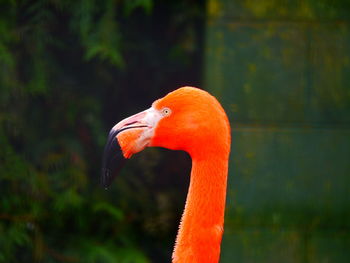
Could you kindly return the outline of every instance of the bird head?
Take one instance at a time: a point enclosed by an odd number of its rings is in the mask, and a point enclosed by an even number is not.
[[[104,152],[102,175],[102,184],[106,187],[110,184],[125,160],[134,154],[141,151],[146,147],[155,146],[162,147],[174,150],[183,150],[189,153],[193,159],[195,158],[200,159],[215,155],[219,148],[228,153],[230,146],[230,129],[227,117],[219,102],[215,98],[205,91],[191,87],[184,87],[171,92],[164,97],[155,101],[149,109],[122,120],[111,129]]]

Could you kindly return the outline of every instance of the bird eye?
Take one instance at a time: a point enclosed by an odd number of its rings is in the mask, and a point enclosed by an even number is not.
[[[169,108],[163,108],[162,110],[162,114],[163,116],[167,116],[170,115],[171,111]]]

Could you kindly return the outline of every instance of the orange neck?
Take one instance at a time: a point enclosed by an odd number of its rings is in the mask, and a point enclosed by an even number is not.
[[[225,205],[228,165],[228,157],[220,158],[219,155],[211,158],[210,157],[205,160],[197,160],[193,158],[190,185],[185,207],[176,241],[175,248],[173,254],[173,263],[215,263],[219,262],[221,238],[222,239]]]

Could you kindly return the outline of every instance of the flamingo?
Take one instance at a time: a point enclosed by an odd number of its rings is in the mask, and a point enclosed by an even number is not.
[[[204,90],[192,87],[182,87],[155,101],[150,108],[123,120],[118,123],[111,129],[104,152],[101,182],[105,187],[109,186],[118,171],[121,167],[121,163],[146,147],[162,147],[174,150],[184,150],[191,156],[192,164],[190,183],[184,211],[181,220],[172,256],[172,263],[214,263],[219,261],[220,253],[220,247],[223,231],[228,165],[231,138],[230,133],[230,125],[224,110],[217,99]]]

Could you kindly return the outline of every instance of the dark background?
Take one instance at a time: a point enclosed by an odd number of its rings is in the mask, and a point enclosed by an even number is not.
[[[350,88],[350,5],[348,1],[313,0],[298,1],[212,0],[205,1],[115,0],[40,0],[34,1],[0,0],[0,262],[169,262],[188,187],[191,161],[187,153],[150,148],[132,157],[109,190],[102,189],[99,184],[102,151],[110,128],[121,119],[145,109],[168,92],[184,85],[198,86],[211,92],[221,101],[229,116],[232,127],[232,147],[225,226],[221,262],[349,262],[350,232]]]
[[[133,158],[110,189],[106,191],[99,186],[99,181],[102,153],[109,129],[121,119],[149,107],[154,100],[183,85],[199,85],[201,79],[205,6],[203,1],[0,1],[0,84],[1,88],[0,143],[0,262],[167,262],[170,257],[187,190],[191,160],[185,153],[151,149]]]

